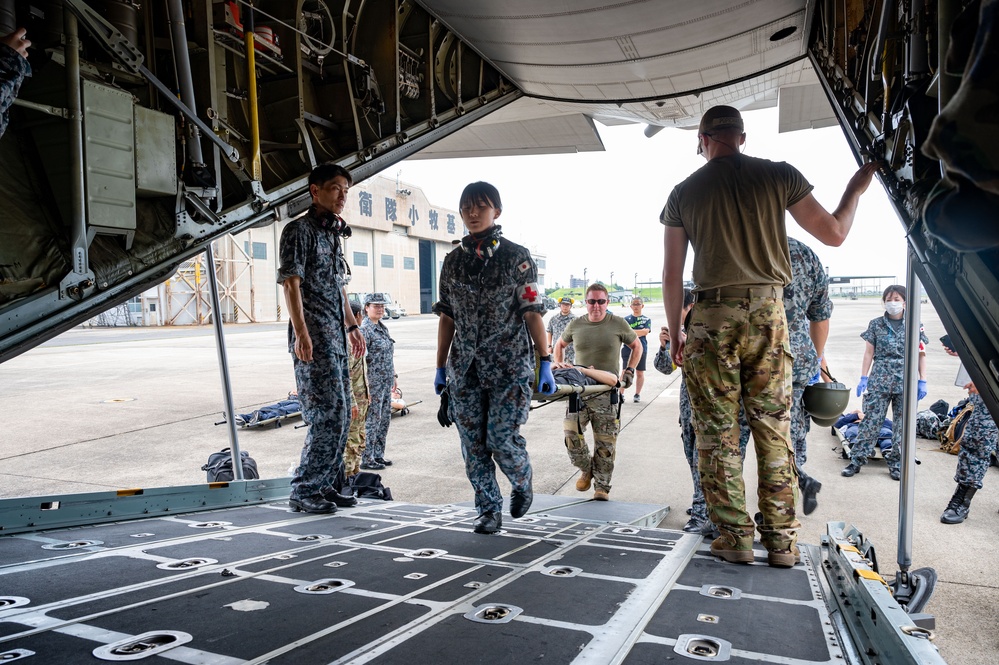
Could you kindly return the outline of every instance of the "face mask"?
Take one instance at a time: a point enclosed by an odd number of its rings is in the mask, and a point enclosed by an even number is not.
[[[905,306],[903,302],[894,301],[886,302],[884,306],[886,311],[890,315],[897,315],[903,312]]]

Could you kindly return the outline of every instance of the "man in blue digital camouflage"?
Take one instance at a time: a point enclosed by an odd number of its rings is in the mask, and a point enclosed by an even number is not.
[[[750,157],[740,153],[746,137],[740,111],[729,106],[715,106],[705,111],[698,129],[698,151],[708,163],[674,188],[662,212],[661,221],[665,226],[663,288],[673,361],[683,367],[695,422],[699,469],[709,515],[722,534],[711,543],[712,554],[732,563],[752,563],[755,525],[747,510],[739,444],[738,411],[742,402],[753,434],[759,472],[758,501],[762,516],[759,532],[771,566],[790,567],[798,563],[796,504],[797,486],[790,432],[792,362],[782,292],[792,279],[785,223],[785,209],[808,232],[829,246],[842,244],[852,226],[860,196],[868,187],[878,165],[866,164],[851,179],[836,210],[830,214],[812,197],[811,186],[800,172],[789,164]],[[697,284],[690,325],[682,330],[683,274],[688,242],[694,247],[693,281]]]
[[[31,68],[27,60],[28,56],[27,50],[31,43],[27,38],[25,28],[20,28],[0,39],[0,137],[5,133],[9,119],[9,110],[18,94],[24,77],[31,75]]]
[[[345,485],[344,452],[350,428],[352,400],[347,354],[349,348],[355,356],[364,354],[365,343],[345,293],[347,268],[343,255],[342,239],[349,236],[351,230],[340,216],[352,181],[349,171],[336,164],[323,164],[313,169],[308,180],[313,202],[305,216],[288,223],[280,238],[278,280],[283,286],[289,320],[288,339],[304,421],[309,425],[299,464],[294,473],[289,504],[294,510],[315,513],[334,513],[337,506],[356,505],[356,499],[339,493]]]
[[[820,366],[829,332],[829,320],[834,306],[828,295],[828,278],[816,253],[801,241],[788,237],[788,244],[792,270],[792,280],[784,295],[784,300],[791,350],[794,357],[792,368],[792,401],[790,429],[804,514],[811,514],[817,506],[817,496],[822,484],[803,471],[807,456],[807,434],[809,430],[809,416],[803,406],[803,397],[806,386],[821,380]]]
[[[969,516],[971,500],[981,488],[993,455],[999,443],[999,430],[986,405],[974,384],[970,382],[963,387],[969,391],[969,402],[972,406],[972,411],[965,424],[961,438],[957,467],[954,479],[958,484],[954,493],[940,519],[943,524],[960,524]],[[944,349],[950,355],[957,356],[957,353],[945,345]]]
[[[434,383],[437,394],[448,391],[448,414],[458,429],[468,478],[474,490],[474,500],[478,515],[472,526],[475,533],[496,533],[502,526],[502,496],[496,478],[497,464],[511,484],[510,513],[515,519],[525,515],[533,500],[532,469],[524,438],[519,427],[527,421],[534,384],[534,361],[531,342],[538,351],[546,351],[547,341],[542,316],[545,311],[542,293],[537,282],[537,269],[529,250],[502,237],[500,226],[494,223],[503,210],[498,190],[490,183],[476,182],[465,187],[458,207],[468,234],[444,259],[439,281],[439,300],[432,309],[439,315],[437,369]],[[538,391],[549,394],[556,392],[549,354],[540,358]]]

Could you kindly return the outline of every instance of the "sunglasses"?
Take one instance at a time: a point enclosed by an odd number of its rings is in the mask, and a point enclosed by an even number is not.
[[[588,299],[587,298],[586,303],[592,305],[602,305],[607,304],[608,300],[604,299]]]

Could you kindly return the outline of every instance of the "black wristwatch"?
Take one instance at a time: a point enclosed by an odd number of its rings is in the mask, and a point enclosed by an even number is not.
[[[345,331],[348,334],[358,329],[360,327],[356,324],[353,325],[349,326],[348,326]]]
[[[627,367],[622,371],[634,373],[636,371],[635,368],[631,367]]]
[[[552,362],[552,357],[549,353],[548,355],[542,356],[538,359],[541,361],[546,362]]]

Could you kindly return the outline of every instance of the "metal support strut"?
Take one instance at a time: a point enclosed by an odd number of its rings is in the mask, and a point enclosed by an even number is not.
[[[212,311],[212,318],[218,356],[225,408],[226,423],[228,429],[234,479],[238,481],[245,480],[242,465],[234,414],[234,408],[228,362],[223,330],[222,313],[220,304],[218,282],[215,267],[213,243],[208,243],[205,250],[206,267],[208,274]]]
[[[937,577],[935,570],[931,568],[923,568],[910,572],[912,563],[915,474],[915,447],[919,357],[921,318],[921,299],[922,287],[916,272],[917,258],[910,246],[907,258],[906,288],[905,341],[901,451],[901,475],[899,501],[898,551],[897,558],[899,569],[892,587],[893,594],[901,606],[912,615],[920,612],[933,593]]]

